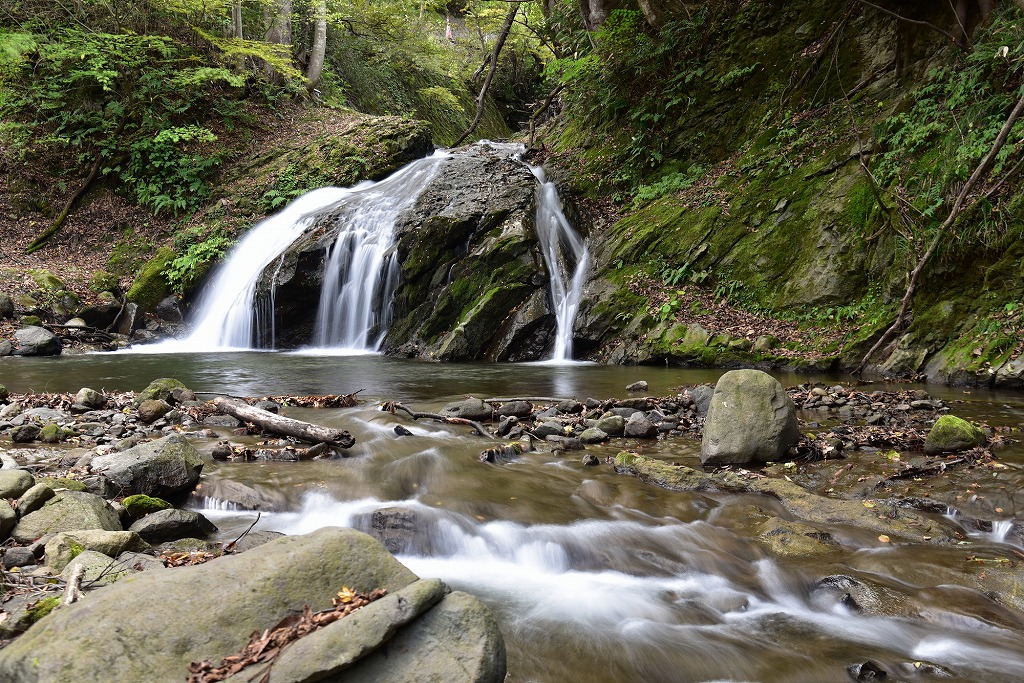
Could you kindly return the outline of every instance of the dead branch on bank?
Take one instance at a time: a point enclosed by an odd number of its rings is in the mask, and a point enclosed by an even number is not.
[[[985,194],[964,205],[968,198],[990,169],[997,155],[1004,145],[1017,120],[1024,112],[1024,96],[1022,96],[1009,115],[987,155],[980,162],[957,196],[947,217],[937,229],[932,240],[909,276],[907,289],[902,299],[901,304],[896,320],[892,324],[867,352],[852,374],[860,376],[873,355],[891,341],[903,327],[912,303],[921,274],[948,231],[963,213],[970,210]]]
[[[493,438],[479,422],[474,421],[463,418],[446,416],[440,414],[414,411],[401,403],[394,401],[382,403],[381,410],[389,412],[393,414],[398,411],[404,412],[410,416],[413,420],[424,419],[432,419],[439,422],[450,424],[455,424],[471,426],[481,436],[488,439]]]
[[[278,415],[249,405],[244,400],[219,396],[211,401],[220,411],[244,422],[254,424],[264,431],[291,437],[314,444],[326,443],[336,448],[350,448],[356,442],[348,431],[325,427]]]

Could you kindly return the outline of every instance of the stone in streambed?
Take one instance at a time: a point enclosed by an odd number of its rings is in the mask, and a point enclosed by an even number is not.
[[[623,435],[626,437],[635,438],[656,438],[659,432],[658,427],[641,412],[636,412],[625,422]]]
[[[27,356],[52,356],[59,355],[62,350],[62,344],[59,337],[42,327],[27,325],[15,331],[15,336],[20,346],[13,351],[14,355]]]
[[[199,480],[203,465],[201,456],[185,437],[175,434],[150,442],[138,445],[121,452],[97,457],[91,463],[93,472],[101,473],[122,490],[124,494],[143,494],[163,498],[171,502],[186,496],[194,489]]]
[[[478,398],[471,398],[460,401],[452,402],[445,405],[439,413],[446,417],[453,417],[476,421],[486,420],[490,420],[494,412],[494,407]]]
[[[155,544],[184,538],[201,537],[217,532],[217,527],[204,516],[196,512],[171,508],[151,513],[136,521],[129,527],[129,531],[136,533],[147,542]]]
[[[18,498],[36,484],[35,480],[32,474],[26,470],[22,469],[10,469],[4,468],[0,470],[0,498],[8,499],[13,498]]]
[[[936,421],[925,440],[924,448],[925,454],[934,454],[946,452],[958,452],[985,445],[987,441],[987,437],[979,427],[967,421],[952,415],[943,415]]]
[[[94,551],[113,558],[126,551],[142,552],[149,549],[149,545],[136,533],[128,531],[108,531],[91,529],[87,530],[81,530],[59,533],[48,540],[45,545],[46,564],[55,571],[60,572],[74,559],[85,551]]]
[[[289,536],[268,543],[255,550],[172,571],[138,574],[89,595],[89,599],[58,610],[0,651],[0,679],[31,683],[134,681],[179,683],[190,662],[220,659],[238,652],[254,631],[263,631],[308,605],[315,611],[328,608],[340,587],[347,586],[364,593],[379,588],[395,593],[418,579],[371,537],[351,529],[326,528],[305,536]],[[462,593],[465,597],[442,601],[425,615],[400,630],[382,647],[346,671],[346,680],[390,680],[501,681],[505,674],[504,647],[494,619],[480,601]],[[417,677],[416,671],[433,672],[431,661],[461,665],[448,671],[451,676]],[[384,675],[373,676],[376,664],[383,664]]]
[[[55,493],[52,488],[44,483],[36,483],[21,495],[18,499],[17,506],[18,514],[23,517],[39,509],[49,500],[54,497]]]
[[[28,543],[48,534],[87,529],[100,529],[110,531],[122,531],[123,529],[117,514],[102,497],[89,493],[74,491],[64,491],[57,494],[40,509],[23,517],[14,528],[11,534],[19,543]]]
[[[140,421],[146,424],[151,424],[173,410],[170,404],[163,400],[157,399],[152,399],[144,401],[138,405],[138,413]]]
[[[580,434],[580,440],[585,444],[594,444],[606,441],[610,437],[607,433],[596,427],[589,427]]]
[[[616,415],[606,415],[592,422],[593,424],[588,423],[588,425],[596,428],[604,432],[609,436],[614,437],[620,437],[624,434],[625,420],[622,416]]]
[[[737,370],[725,373],[717,382],[708,410],[701,446],[701,463],[707,465],[746,464],[753,462],[769,462],[781,459],[790,447],[796,444],[800,435],[793,403],[779,382],[766,373],[756,370]]]
[[[39,425],[31,423],[14,427],[10,430],[9,435],[13,443],[29,443],[38,439],[41,429]]]

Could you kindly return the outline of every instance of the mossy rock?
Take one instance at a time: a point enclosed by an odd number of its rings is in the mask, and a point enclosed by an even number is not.
[[[134,403],[136,407],[149,400],[161,400],[172,404],[171,398],[172,392],[176,389],[187,389],[186,385],[178,380],[171,378],[159,378],[154,380],[142,391],[137,396]]]
[[[65,292],[69,289],[66,284],[46,269],[30,270],[33,281],[41,289],[52,294]]]
[[[93,274],[89,281],[89,289],[95,293],[111,292],[117,289],[119,284],[118,276],[106,270],[100,270]]]
[[[979,427],[961,418],[950,415],[944,415],[938,419],[930,431],[925,441],[924,450],[926,454],[934,454],[946,452],[958,452],[980,446],[984,446],[987,442],[987,437]]]
[[[60,597],[49,597],[37,601],[28,611],[28,620],[29,624],[33,624],[49,614],[60,604]]]
[[[0,384],[0,402],[6,402],[10,396],[10,392],[4,385]]]
[[[27,315],[22,317],[20,323],[21,321],[22,326],[41,326],[42,322],[41,318],[35,315]]]
[[[62,427],[54,423],[49,423],[42,427],[38,439],[44,443],[53,444],[61,442],[66,438],[66,432]]]
[[[163,247],[157,251],[153,258],[145,264],[135,279],[127,294],[128,301],[137,304],[141,310],[146,311],[154,309],[156,305],[171,293],[170,286],[164,272],[175,258],[175,252],[169,247]]]
[[[122,502],[128,513],[134,519],[139,519],[151,513],[166,509],[173,508],[171,504],[159,498],[153,497],[143,494],[136,494],[124,498]]]

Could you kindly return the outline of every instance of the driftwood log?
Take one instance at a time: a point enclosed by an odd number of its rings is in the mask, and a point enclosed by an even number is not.
[[[349,431],[325,427],[278,415],[249,405],[243,400],[220,396],[212,400],[213,404],[223,413],[252,424],[267,432],[295,438],[313,444],[325,443],[336,448],[348,448],[354,445],[355,441]]]
[[[466,425],[471,427],[481,436],[485,438],[493,438],[479,422],[463,418],[446,416],[440,414],[415,411],[397,401],[389,401],[382,404],[381,409],[383,411],[394,413],[399,411],[404,412],[409,415],[412,419],[417,420],[423,418],[432,419],[442,423]]]

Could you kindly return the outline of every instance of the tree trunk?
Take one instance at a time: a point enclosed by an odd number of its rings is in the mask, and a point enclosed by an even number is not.
[[[312,91],[321,79],[325,60],[327,33],[327,9],[326,0],[317,0],[314,18],[315,19],[313,40],[306,74],[308,90]]]
[[[509,8],[502,30],[497,39],[490,55],[490,67],[477,99],[475,118],[465,132],[454,142],[453,147],[457,147],[475,131],[483,117],[486,101],[486,95],[496,70],[501,49],[506,41],[519,8],[519,3],[513,3]]]
[[[251,423],[268,432],[296,438],[311,443],[326,443],[335,447],[349,448],[356,442],[348,431],[324,427],[282,416],[251,406],[239,399],[224,397],[218,397],[213,400],[214,405],[222,412],[245,422]]]
[[[268,43],[291,45],[292,41],[292,32],[291,17],[293,9],[291,0],[280,0],[265,10],[265,17],[268,27],[265,38]]]

